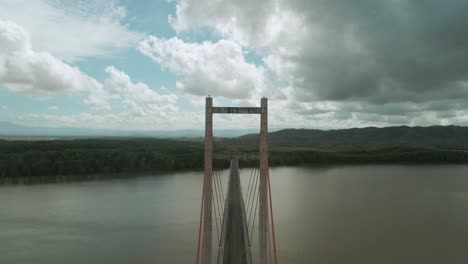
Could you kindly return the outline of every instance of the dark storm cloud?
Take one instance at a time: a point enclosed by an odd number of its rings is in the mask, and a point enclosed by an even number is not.
[[[411,101],[415,102],[464,97],[468,95],[468,1],[377,1],[373,0],[363,1],[324,1],[293,1],[289,4],[297,13],[304,14],[309,29],[320,28],[321,32],[319,38],[312,34],[306,38],[299,56],[289,58],[299,65],[293,74],[296,78],[294,83],[297,98],[304,101],[311,100],[361,100],[376,103]]]
[[[422,125],[445,124],[468,124],[468,1],[442,0],[265,0],[248,1],[226,0],[221,1],[199,0],[178,0],[178,6],[173,25],[176,29],[203,28],[213,28],[225,38],[229,38],[253,51],[262,58],[263,66],[269,71],[272,82],[279,86],[287,99],[282,110],[291,114],[282,120],[298,120],[303,117],[304,123],[322,127],[359,126],[399,124]]]

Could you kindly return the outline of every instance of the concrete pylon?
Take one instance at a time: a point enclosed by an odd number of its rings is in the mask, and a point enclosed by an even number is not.
[[[261,264],[265,264],[269,263],[268,256],[268,248],[269,238],[268,234],[269,230],[268,225],[268,213],[267,190],[267,179],[269,171],[268,158],[268,143],[267,139],[268,131],[268,103],[267,98],[261,98],[261,107],[260,144],[260,170],[259,201],[259,244]]]
[[[213,148],[213,100],[210,96],[206,98],[205,127],[205,145],[204,168],[204,179],[205,193],[203,203],[204,203],[203,228],[203,238],[202,261],[203,264],[212,264],[212,195],[212,170]]]

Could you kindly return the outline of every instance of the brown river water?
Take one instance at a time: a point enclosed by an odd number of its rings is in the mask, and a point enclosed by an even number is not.
[[[366,166],[295,167],[280,167],[270,169],[278,247],[279,263],[370,264],[415,264],[468,263],[468,165],[423,166],[419,165],[370,165]],[[115,264],[132,263],[195,263],[202,180],[202,172],[186,172],[163,175],[91,182],[26,186],[0,186],[0,264],[38,264],[111,263]],[[246,187],[251,170],[245,168],[241,173],[242,184]],[[227,178],[227,170],[222,175]]]

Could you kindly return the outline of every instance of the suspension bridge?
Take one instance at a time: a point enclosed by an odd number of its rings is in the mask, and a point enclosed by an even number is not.
[[[268,99],[262,97],[260,107],[214,107],[212,98],[207,96],[205,115],[205,141],[204,174],[197,249],[196,263],[204,264],[219,263],[217,264],[238,263],[244,264],[259,263],[264,264],[277,263],[276,242],[273,215],[268,160],[268,144],[267,140],[268,128]],[[255,114],[260,116],[259,150],[255,153],[248,153],[214,154],[213,119],[213,114]],[[250,175],[246,192],[244,193],[241,186],[238,160],[251,160],[258,161],[258,166],[252,169]],[[226,192],[224,190],[219,169],[213,166],[215,160],[230,160],[230,172]],[[259,242],[255,243],[254,238]]]

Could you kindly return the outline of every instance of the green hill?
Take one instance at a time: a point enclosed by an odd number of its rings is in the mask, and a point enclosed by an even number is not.
[[[270,148],[287,147],[302,147],[319,149],[324,150],[337,150],[376,149],[396,147],[412,148],[468,150],[468,127],[449,126],[414,127],[402,126],[392,127],[378,128],[374,127],[333,130],[297,129],[286,129],[270,133],[268,137]],[[258,134],[250,134],[235,138],[222,140],[223,144],[239,146],[256,146],[258,141]]]

